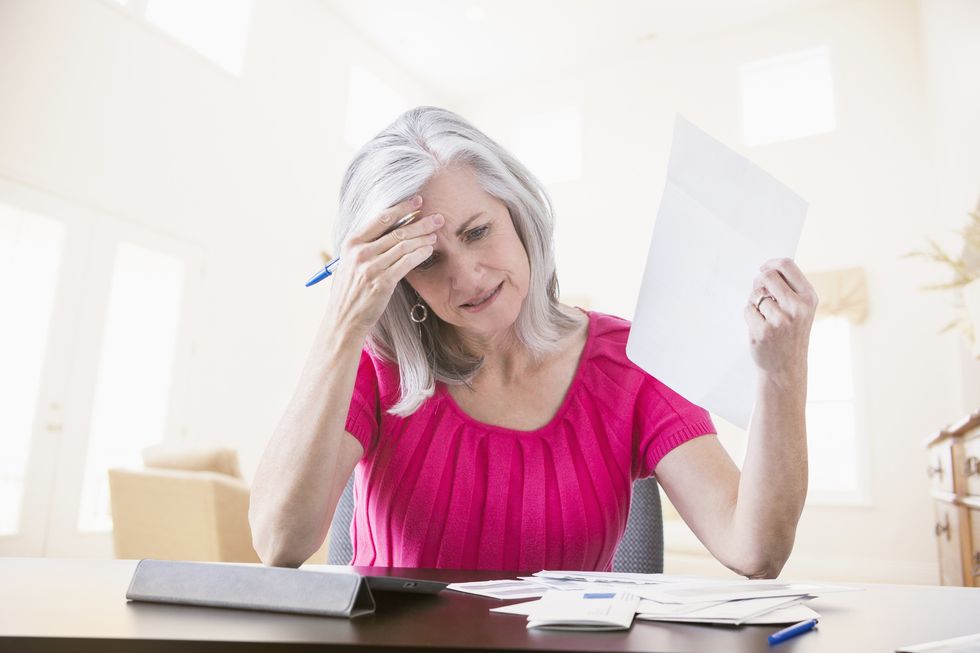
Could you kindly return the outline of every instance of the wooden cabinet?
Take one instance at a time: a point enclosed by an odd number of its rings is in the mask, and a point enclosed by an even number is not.
[[[942,584],[980,587],[980,409],[952,425],[934,434],[927,440],[928,460],[926,471],[929,478],[934,508],[934,533],[936,540]]]

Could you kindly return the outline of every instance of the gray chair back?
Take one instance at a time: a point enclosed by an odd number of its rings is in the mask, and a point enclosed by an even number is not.
[[[655,479],[651,477],[633,482],[631,506],[624,535],[613,560],[613,571],[627,573],[663,573],[663,540],[662,517],[659,489]],[[340,499],[331,524],[328,557],[329,564],[349,565],[353,555],[350,528],[354,507],[352,474]]]

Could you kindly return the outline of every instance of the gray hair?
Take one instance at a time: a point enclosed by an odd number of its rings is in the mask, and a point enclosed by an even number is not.
[[[516,337],[537,361],[556,348],[561,337],[576,324],[560,307],[553,242],[554,217],[551,202],[542,184],[511,154],[458,115],[445,109],[423,106],[405,112],[357,152],[347,170],[341,186],[334,246],[336,252],[352,230],[392,206],[416,194],[437,171],[458,163],[471,167],[482,189],[505,204],[528,257],[530,270],[530,287],[515,324]],[[432,310],[422,324],[421,339],[417,325],[408,319],[411,308],[419,297],[404,279],[397,286],[390,301],[368,338],[368,344],[378,356],[398,364],[400,380],[400,399],[388,412],[403,417],[411,414],[434,393],[435,381],[460,385],[471,381],[484,362],[464,349],[452,326],[439,319]]]

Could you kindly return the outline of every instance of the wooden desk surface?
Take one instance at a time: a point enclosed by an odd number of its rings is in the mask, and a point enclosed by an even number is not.
[[[523,617],[489,613],[489,608],[503,604],[490,599],[447,591],[435,596],[376,593],[377,613],[352,620],[224,609],[128,602],[124,598],[136,561],[28,558],[0,558],[0,651],[100,651],[263,651],[344,649],[362,651],[398,649],[403,652],[425,648],[467,650],[666,651],[674,653],[702,651],[748,652],[778,650],[768,646],[766,636],[779,628],[770,626],[725,627],[636,621],[628,633],[570,633],[526,630]],[[865,591],[829,595],[809,603],[822,617],[817,630],[777,646],[780,653],[893,651],[900,646],[980,632],[980,588],[854,584]],[[397,575],[460,581],[509,577],[506,573],[404,570]],[[381,571],[359,568],[362,573]]]

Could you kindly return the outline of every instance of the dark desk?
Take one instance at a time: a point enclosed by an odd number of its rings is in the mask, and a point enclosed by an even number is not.
[[[489,613],[488,608],[503,604],[489,599],[447,591],[435,596],[377,593],[377,613],[351,620],[270,613],[128,602],[124,598],[136,561],[0,558],[0,652],[97,651],[101,653],[163,651],[291,651],[338,650],[369,651],[398,649],[401,653],[424,648],[470,650],[666,651],[673,652],[713,651],[738,653],[753,651],[858,653],[895,650],[898,646],[980,632],[980,589],[926,586],[860,585],[865,591],[831,595],[809,603],[822,617],[818,630],[769,649],[766,636],[779,628],[768,626],[731,627],[656,623],[636,621],[631,631],[622,633],[569,633],[526,630],[524,617]],[[505,577],[509,574],[410,570],[401,574],[444,580],[477,580]],[[361,568],[365,574],[380,571]]]

